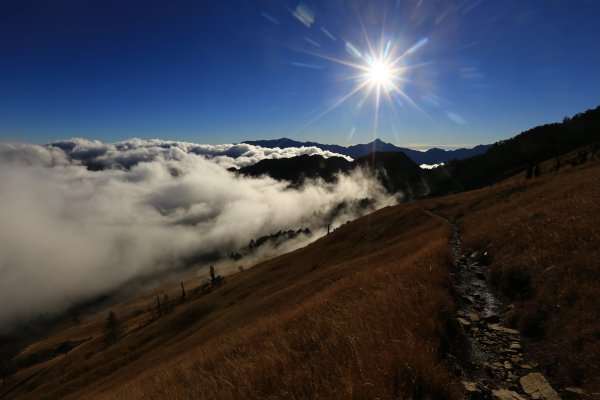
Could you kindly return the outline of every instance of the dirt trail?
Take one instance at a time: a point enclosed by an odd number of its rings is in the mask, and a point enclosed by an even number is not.
[[[452,275],[454,280],[454,292],[457,309],[455,318],[458,325],[465,335],[465,342],[454,351],[457,362],[457,371],[461,376],[466,398],[475,399],[498,399],[502,400],[541,399],[553,400],[560,399],[559,395],[548,383],[544,376],[536,370],[536,365],[528,359],[521,346],[521,337],[518,331],[507,327],[503,323],[503,312],[505,307],[499,297],[486,281],[487,267],[474,259],[485,260],[485,255],[465,255],[461,246],[461,235],[457,226],[441,216],[427,211],[431,215],[441,219],[452,226],[452,234],[450,238],[450,245],[453,261]]]

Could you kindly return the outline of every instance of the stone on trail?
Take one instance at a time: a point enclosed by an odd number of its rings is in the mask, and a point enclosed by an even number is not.
[[[569,399],[585,399],[592,398],[591,396],[587,395],[583,389],[576,387],[568,387],[564,389],[564,393],[563,394]]]
[[[500,389],[498,390],[494,390],[492,391],[493,399],[498,400],[525,400],[524,398],[517,393],[511,390],[504,389]]]
[[[466,329],[470,327],[471,323],[465,319],[458,317],[457,320],[461,326],[462,327]]]
[[[496,331],[503,332],[509,334],[511,334],[518,335],[519,333],[520,332],[514,329],[504,327],[497,324],[488,324],[488,329]]]
[[[541,373],[535,372],[527,375],[520,378],[520,383],[522,387],[524,392],[530,395],[533,399],[548,400],[560,400],[561,398],[558,394],[549,384],[545,378]]]
[[[476,382],[466,381],[462,381],[462,383],[464,387],[466,392],[466,396],[468,399],[475,400],[483,399],[483,393],[480,388],[478,384]]]

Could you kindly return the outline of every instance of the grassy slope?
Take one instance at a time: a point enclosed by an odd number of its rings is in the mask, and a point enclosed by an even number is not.
[[[250,270],[227,278],[226,284],[212,293],[179,306],[158,321],[139,329],[135,318],[126,324],[130,332],[116,344],[103,350],[99,336],[106,311],[41,343],[36,347],[53,346],[68,338],[94,336],[89,341],[69,353],[19,373],[5,382],[4,390],[14,387],[7,395],[28,398],[89,397],[110,398],[255,398],[272,397],[305,398],[315,395],[325,398],[361,398],[403,396],[451,397],[455,395],[451,379],[440,363],[446,326],[451,317],[451,300],[447,292],[449,256],[447,246],[448,227],[415,205],[384,209],[338,229],[333,233],[304,248],[261,264]],[[149,294],[114,309],[124,319],[135,310],[150,305],[153,299]],[[177,295],[174,287],[170,297]]]
[[[511,321],[532,338],[525,344],[557,386],[580,384],[592,392],[600,390],[600,268],[600,201],[600,164],[596,161],[576,168],[564,168],[557,174],[544,165],[542,177],[526,181],[523,173],[500,185],[471,192],[387,208],[346,225],[309,246],[261,264],[251,270],[228,277],[226,285],[206,296],[189,301],[158,321],[137,330],[140,317],[128,318],[134,311],[152,305],[152,295],[142,296],[114,308],[118,315],[127,320],[128,334],[108,349],[101,347],[99,335],[106,312],[85,319],[81,325],[70,327],[27,349],[26,353],[57,345],[61,340],[92,338],[68,354],[25,370],[8,379],[0,390],[0,397],[55,398],[69,395],[73,398],[295,398],[453,397],[456,389],[440,358],[445,349],[448,322],[452,315],[451,300],[448,294],[448,226],[421,211],[428,207],[458,222],[464,230],[464,248],[473,251],[489,247],[493,259],[489,278],[516,301]],[[169,295],[176,298],[178,287],[171,287]]]
[[[523,173],[498,186],[431,201],[430,205],[449,218],[457,220],[463,226],[465,251],[481,251],[488,246],[491,256],[491,267],[488,279],[514,302],[514,308],[509,314],[509,321],[530,338],[526,350],[533,352],[548,377],[559,387],[584,385],[591,393],[600,391],[600,161],[594,161],[581,166],[564,168],[558,173],[552,170],[553,162],[542,164],[543,176],[527,181]]]

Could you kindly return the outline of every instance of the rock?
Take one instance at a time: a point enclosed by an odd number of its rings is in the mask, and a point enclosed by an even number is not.
[[[520,367],[522,369],[530,370],[534,368],[529,364],[521,364]]]
[[[565,387],[563,394],[569,399],[580,399],[591,398],[591,396],[587,395],[583,390],[583,389],[575,387],[567,387],[566,389]]]
[[[473,299],[468,296],[462,296],[462,300],[466,302],[465,303],[469,304],[473,304]]]
[[[519,380],[519,377],[515,375],[511,372],[508,372],[507,376],[507,380],[513,381],[515,382]]]
[[[465,319],[460,317],[458,318],[457,319],[458,323],[460,324],[462,328],[467,329],[470,327],[471,323]]]
[[[466,397],[473,400],[479,400],[484,398],[483,394],[477,383],[468,381],[462,381],[462,383],[465,389],[466,393]]]
[[[502,389],[498,390],[494,390],[492,391],[493,399],[500,400],[525,400],[524,398],[514,391],[510,390]]]
[[[536,399],[545,400],[559,400],[561,399],[557,392],[551,387],[543,375],[540,373],[534,372],[536,373],[531,373],[519,379],[522,388],[525,393],[529,394],[532,398]]]
[[[479,321],[479,317],[476,313],[472,313],[471,315],[470,313],[470,318],[471,322],[477,322]]]
[[[514,329],[504,327],[497,324],[488,324],[488,329],[500,332],[517,335],[519,334],[519,331],[518,331]]]
[[[484,273],[479,271],[480,272],[476,272],[476,274],[475,274],[477,278],[481,280],[485,280],[486,278],[485,274]]]
[[[510,349],[517,350],[521,349],[521,345],[518,343],[513,343],[510,345]]]
[[[508,361],[505,361],[503,365],[504,369],[508,370],[512,370],[513,368],[512,364]]]

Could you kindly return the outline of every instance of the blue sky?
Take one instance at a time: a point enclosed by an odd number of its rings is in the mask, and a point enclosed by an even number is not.
[[[536,125],[555,121],[600,104],[600,0],[468,0],[446,1],[393,0],[385,1],[233,1],[5,0],[0,3],[0,139],[41,143],[74,136],[113,142],[133,137],[171,139],[207,143],[230,143],[244,140],[286,137],[345,145],[370,141],[376,136],[386,141],[416,147],[488,143],[511,136]],[[394,54],[401,55],[398,90],[383,90],[378,109],[373,91],[361,90],[318,119],[320,115],[365,80],[354,79],[359,71],[336,61],[362,65],[370,56],[368,40],[376,47],[391,43]]]

